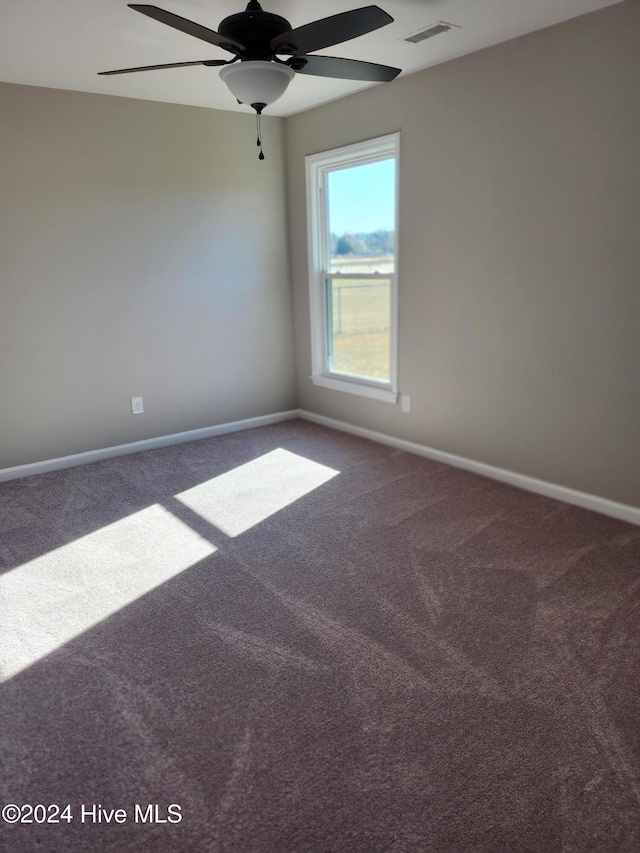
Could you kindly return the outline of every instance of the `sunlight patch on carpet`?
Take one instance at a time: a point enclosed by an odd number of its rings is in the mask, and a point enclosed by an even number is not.
[[[215,552],[216,548],[161,506],[153,505],[21,565],[0,577],[0,681],[6,680],[196,563]]]
[[[278,448],[252,461],[175,496],[179,501],[230,537],[238,536],[301,498],[338,475],[338,471],[283,449]]]

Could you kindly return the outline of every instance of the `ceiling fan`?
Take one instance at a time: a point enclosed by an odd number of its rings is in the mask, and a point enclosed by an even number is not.
[[[311,54],[315,51],[358,37],[393,22],[393,18],[377,6],[372,5],[333,15],[293,29],[286,19],[276,14],[264,11],[257,0],[250,0],[245,11],[226,17],[220,24],[217,32],[177,15],[152,5],[128,4],[130,8],[169,26],[235,54],[231,60],[215,59],[155,65],[100,72],[104,76],[127,73],[199,65],[209,66],[223,66],[219,74],[238,101],[254,108],[259,117],[263,109],[281,96],[296,73],[336,78],[376,82],[390,82],[400,73],[401,69],[363,61]]]

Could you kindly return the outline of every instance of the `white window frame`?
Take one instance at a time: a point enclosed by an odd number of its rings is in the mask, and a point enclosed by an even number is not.
[[[306,167],[308,241],[312,363],[312,383],[321,387],[348,392],[386,402],[397,403],[397,354],[398,280],[399,160],[400,132],[305,157]],[[395,220],[394,225],[395,241],[394,272],[388,273],[358,274],[358,278],[390,280],[390,381],[363,378],[329,369],[328,346],[327,283],[340,278],[353,278],[354,274],[331,273],[327,267],[329,256],[329,213],[326,197],[327,176],[329,172],[395,158],[396,169],[395,194]]]

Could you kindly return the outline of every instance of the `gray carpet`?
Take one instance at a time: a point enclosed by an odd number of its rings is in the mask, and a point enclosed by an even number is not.
[[[639,851],[640,842],[640,528],[300,420],[107,461],[0,485],[0,803],[71,806],[59,823],[0,823],[0,850],[10,853],[95,853],[371,851]]]

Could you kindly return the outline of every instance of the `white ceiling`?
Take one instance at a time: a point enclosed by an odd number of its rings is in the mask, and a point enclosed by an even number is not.
[[[229,110],[248,110],[238,105],[218,76],[218,69],[201,66],[99,78],[96,72],[132,66],[219,58],[229,59],[228,53],[149,18],[128,8],[125,0],[0,0],[0,81],[98,93]],[[318,53],[376,62],[403,68],[404,75],[612,4],[621,0],[376,0],[395,19],[394,23],[367,35]],[[365,88],[371,84],[298,75],[282,98],[268,109],[269,114],[286,116]],[[368,0],[262,0],[263,9],[282,15],[296,27],[314,20],[368,4]],[[153,4],[216,30],[222,18],[245,9],[244,0],[153,0]],[[460,27],[418,44],[406,43],[403,38],[440,20]]]

